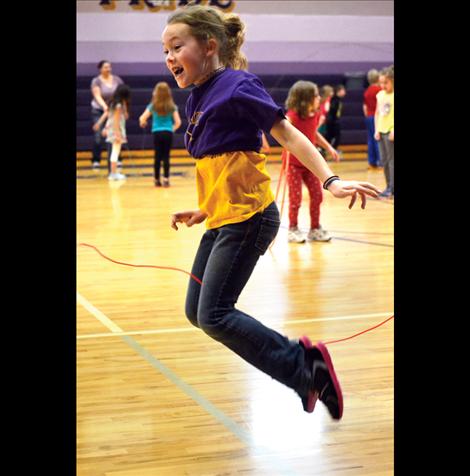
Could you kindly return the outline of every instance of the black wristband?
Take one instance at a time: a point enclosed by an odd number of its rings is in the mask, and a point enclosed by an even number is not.
[[[325,182],[323,184],[323,189],[326,190],[327,190],[329,185],[333,182],[337,180],[340,180],[339,176],[334,175],[325,180]]]

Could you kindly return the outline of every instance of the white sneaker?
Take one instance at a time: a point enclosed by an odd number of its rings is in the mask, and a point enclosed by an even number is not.
[[[319,228],[313,229],[310,230],[307,236],[307,240],[310,241],[320,241],[324,242],[332,240],[331,239],[331,237],[327,231],[325,230],[320,226]]]
[[[123,174],[119,173],[110,173],[108,176],[108,180],[113,181],[125,180],[126,178],[127,177]]]
[[[296,228],[289,228],[288,233],[288,242],[300,243],[304,243],[306,241],[304,233],[299,230],[298,227],[294,227]]]

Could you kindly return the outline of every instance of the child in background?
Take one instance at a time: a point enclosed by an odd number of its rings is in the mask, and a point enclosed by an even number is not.
[[[323,199],[322,187],[318,178],[294,156],[291,153],[287,173],[287,181],[289,189],[289,221],[288,242],[302,243],[306,240],[311,241],[329,241],[332,237],[320,226],[320,206]],[[323,149],[328,150],[335,160],[339,161],[339,156],[335,149],[330,145],[318,131],[318,126],[320,118],[320,97],[317,85],[309,81],[297,81],[289,90],[286,102],[286,118],[315,145],[320,145]],[[302,197],[302,182],[306,184],[310,197],[310,230],[305,238],[304,234],[298,229],[298,215]]]
[[[318,131],[324,138],[326,134],[326,121],[327,115],[329,111],[331,99],[334,93],[333,87],[329,85],[325,85],[320,88],[320,116],[318,128]],[[325,158],[326,152],[322,147],[317,147]]]
[[[375,138],[379,143],[380,155],[386,181],[386,188],[379,196],[386,198],[392,198],[394,195],[394,70],[392,66],[381,71],[379,79],[382,90],[377,93],[377,106],[375,116]]]
[[[345,85],[335,85],[333,98],[331,98],[329,110],[327,114],[326,125],[326,134],[325,139],[330,143],[333,148],[338,149],[341,138],[341,132],[340,119],[342,115],[343,104],[342,100],[346,94],[346,90]]]
[[[118,172],[118,160],[122,145],[127,142],[125,123],[129,116],[128,112],[130,105],[130,89],[127,85],[121,84],[116,89],[109,104],[109,109],[104,113],[93,127],[99,128],[104,120],[107,119],[105,127],[103,130],[103,135],[106,136],[106,141],[112,145],[110,160],[110,172],[108,178],[110,180],[124,180],[126,176]]]
[[[173,134],[181,125],[181,121],[176,104],[174,103],[170,87],[166,82],[158,82],[155,87],[152,96],[152,102],[148,105],[146,109],[139,119],[139,123],[142,128],[146,127],[148,118],[152,115],[152,132],[154,139],[154,182],[156,187],[161,187],[160,175],[161,163],[163,162],[164,173],[163,176],[163,187],[169,187],[170,161],[170,152],[173,138]]]
[[[189,152],[196,160],[196,178],[199,208],[173,213],[170,224],[176,231],[178,222],[190,226],[206,221],[206,230],[202,237],[191,272],[202,281],[202,285],[190,278],[185,309],[189,321],[252,365],[295,391],[300,398],[305,411],[313,412],[317,398],[324,404],[333,419],[340,420],[343,412],[342,394],[327,347],[321,341],[313,345],[307,336],[291,340],[237,309],[235,305],[258,260],[267,250],[277,233],[280,225],[279,215],[266,166],[266,157],[259,153],[261,146],[261,131],[269,132],[274,139],[291,152],[323,182],[323,187],[338,198],[350,197],[350,208],[359,194],[364,208],[367,194],[375,198],[380,191],[367,182],[345,181],[334,175],[321,155],[307,138],[286,120],[281,108],[273,101],[257,76],[246,71],[247,61],[240,49],[244,39],[244,25],[238,15],[207,6],[195,5],[181,8],[169,16],[162,37],[166,64],[181,89],[193,86],[186,104],[187,125],[185,144]]]
[[[380,168],[381,164],[378,143],[375,139],[375,116],[377,101],[376,97],[381,88],[379,84],[379,72],[375,69],[371,69],[367,75],[369,86],[364,93],[363,110],[364,114],[368,140],[368,158],[369,168],[374,169]]]

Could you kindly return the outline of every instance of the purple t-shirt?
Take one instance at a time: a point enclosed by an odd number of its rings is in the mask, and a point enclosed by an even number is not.
[[[118,76],[112,74],[112,82],[111,87],[107,84],[98,76],[94,78],[91,83],[91,90],[97,85],[100,89],[101,95],[106,104],[110,102],[114,93],[119,85],[124,84],[123,80]],[[102,110],[101,105],[97,102],[94,96],[91,103],[92,108]]]
[[[264,88],[260,79],[253,74],[245,71],[227,68],[199,86],[194,87],[186,103],[186,113],[188,120],[188,126],[185,136],[185,145],[190,154],[195,158],[235,151],[252,151],[259,152],[262,144],[261,131],[269,132],[278,117],[285,118],[282,108],[278,106]]]

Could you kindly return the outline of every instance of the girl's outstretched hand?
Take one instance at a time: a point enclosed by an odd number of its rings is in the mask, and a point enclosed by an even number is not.
[[[207,214],[199,210],[193,210],[189,211],[185,211],[176,213],[171,216],[171,227],[176,230],[178,230],[176,223],[185,223],[189,227],[195,224],[198,224],[202,222],[207,218]]]
[[[355,202],[359,193],[361,200],[361,208],[364,209],[366,205],[366,195],[376,198],[381,191],[374,185],[367,182],[337,180],[334,180],[328,187],[328,191],[338,198],[344,198],[351,195],[351,200],[348,208],[351,209]]]

